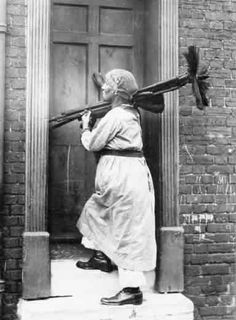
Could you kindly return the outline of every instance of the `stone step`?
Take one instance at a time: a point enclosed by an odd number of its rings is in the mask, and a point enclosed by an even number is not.
[[[147,320],[193,320],[193,303],[183,295],[179,293],[163,294],[156,293],[153,289],[154,280],[154,273],[146,273],[147,285],[142,288],[144,296],[144,301],[142,305],[136,306],[130,305],[115,307],[100,305],[100,298],[106,296],[110,296],[120,291],[117,272],[107,273],[95,270],[93,271],[82,270],[75,267],[75,260],[53,260],[51,264],[52,281],[51,282],[51,298],[40,300],[28,301],[21,299],[18,305],[18,315],[21,320],[76,320],[80,319],[85,320],[128,320],[132,319]]]
[[[18,313],[20,320],[76,320],[80,319],[85,320],[128,320],[132,319],[147,320],[193,320],[193,307],[189,300],[181,294],[172,294],[147,294],[145,300],[141,306],[131,306],[131,305],[115,307],[100,305],[97,301],[97,297],[92,295],[79,300],[78,297],[66,298],[51,298],[47,300],[29,301],[21,300],[19,304]]]

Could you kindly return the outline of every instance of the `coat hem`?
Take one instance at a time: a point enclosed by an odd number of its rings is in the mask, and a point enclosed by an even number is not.
[[[89,240],[94,243],[95,248],[98,248],[110,258],[113,262],[115,264],[119,267],[125,269],[133,271],[138,271],[145,272],[154,270],[156,267],[156,261],[151,263],[147,265],[147,263],[134,263],[134,261],[129,260],[128,261],[127,256],[122,256],[124,255],[114,253],[112,249],[108,248],[108,244],[106,240],[106,239],[100,241],[96,241],[93,237],[92,234],[85,225],[78,222],[77,227],[82,234]],[[106,245],[103,244],[106,243]]]

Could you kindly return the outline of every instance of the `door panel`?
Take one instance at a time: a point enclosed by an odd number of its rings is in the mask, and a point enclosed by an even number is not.
[[[114,68],[126,68],[134,73],[140,85],[142,85],[143,73],[143,0],[60,0],[54,0],[52,4],[51,49],[51,87],[50,94],[51,98],[50,111],[50,117],[54,116],[61,112],[91,104],[99,100],[99,94],[91,79],[93,71],[105,73]],[[50,132],[48,209],[49,213],[49,231],[53,237],[73,238],[79,235],[75,225],[84,204],[94,190],[94,178],[96,166],[93,154],[85,151],[80,141],[79,123],[75,121]]]
[[[53,20],[52,22],[53,26],[53,30],[61,31],[74,32],[87,32],[88,30],[88,6],[86,5],[63,5],[63,3],[56,3],[56,0],[53,6]]]
[[[134,17],[133,16],[133,11],[132,9],[122,8],[124,9],[118,8],[106,8],[102,7],[99,14],[100,27],[100,31],[101,33],[114,34],[124,34],[122,35],[128,34],[132,35],[134,26],[133,21]]]
[[[131,48],[111,47],[113,46],[107,47],[109,46],[101,46],[100,49],[99,53],[100,57],[99,61],[100,63],[100,71],[104,74],[108,72],[110,70],[114,68],[122,68],[126,69],[133,70],[133,53]]]
[[[52,114],[57,114],[69,109],[85,105],[87,101],[87,65],[88,61],[87,46],[78,44],[74,45],[68,44],[55,43],[52,47],[53,80],[51,93],[53,102],[51,105],[51,110]],[[63,144],[74,144],[78,143],[78,123],[74,122],[69,125],[53,132],[54,136],[60,135],[60,139],[58,139],[58,143]]]

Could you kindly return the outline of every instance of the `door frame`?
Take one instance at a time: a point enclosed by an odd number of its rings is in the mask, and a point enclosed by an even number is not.
[[[49,66],[50,48],[50,20],[51,0],[28,1],[27,52],[27,77],[26,100],[26,181],[25,214],[25,231],[23,235],[23,298],[30,299],[50,296],[50,270],[49,237],[47,230],[47,176],[49,117],[49,78],[50,70]],[[153,121],[154,116],[146,115],[149,129],[145,137],[151,141],[158,123],[160,128],[159,141],[153,150],[153,154],[149,154],[152,166],[160,168],[159,172],[163,172],[161,179],[154,177],[160,188],[158,198],[161,219],[165,225],[178,225],[178,173],[178,91],[165,94],[165,112]],[[145,85],[157,81],[164,80],[176,75],[178,71],[178,1],[168,0],[149,0],[144,2],[148,13],[146,21],[146,40],[145,45],[146,49],[145,56],[146,71],[144,77]],[[171,160],[166,162],[166,157]],[[168,157],[171,151],[171,158]],[[157,62],[153,63],[156,58]]]

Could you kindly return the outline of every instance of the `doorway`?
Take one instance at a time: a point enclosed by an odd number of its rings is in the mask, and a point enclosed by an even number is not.
[[[100,72],[104,75],[108,71],[114,68],[123,68],[133,72],[140,86],[143,86],[144,68],[144,0],[111,0],[52,0],[51,47],[51,76],[50,117],[57,115],[62,112],[97,102],[101,98],[92,80],[93,71]],[[59,241],[80,241],[80,235],[76,227],[76,223],[85,202],[94,190],[95,160],[93,154],[85,151],[80,141],[80,131],[78,121],[74,121],[50,132],[49,159],[48,208],[49,233],[52,239]]]
[[[53,34],[51,43],[65,45],[75,38],[79,34],[84,36],[87,32],[71,32],[70,17],[62,17],[66,22],[63,30],[49,30],[49,18],[51,10],[50,6],[69,6],[72,12],[80,3],[82,8],[88,10],[88,4],[81,1],[73,1],[69,0],[48,2],[50,1],[29,1],[28,10],[29,31],[27,35],[27,45],[29,56],[27,60],[27,88],[26,92],[27,108],[26,126],[27,130],[26,141],[26,221],[24,237],[24,252],[27,253],[24,258],[23,271],[24,280],[23,285],[24,297],[46,297],[50,291],[50,279],[48,259],[48,245],[49,233],[53,228],[46,220],[52,221],[52,207],[50,203],[52,196],[51,186],[57,184],[63,174],[60,170],[60,166],[51,167],[52,161],[47,162],[49,150],[52,154],[52,147],[48,148],[48,118],[59,112],[73,108],[75,104],[68,106],[59,101],[61,110],[56,111],[52,104],[53,98],[56,94],[53,90],[53,72],[51,74],[51,104],[48,100],[49,53],[53,54],[48,45],[49,31]],[[170,77],[176,74],[178,67],[177,53],[178,49],[178,2],[159,0],[144,0],[144,14],[140,10],[140,15],[144,17],[144,25],[145,33],[143,44],[144,57],[143,62],[143,70],[140,74],[140,78],[136,75],[141,86],[150,84]],[[169,195],[168,191],[173,189],[173,178],[170,182],[168,173],[177,166],[170,161],[162,162],[163,154],[168,158],[171,149],[171,155],[176,155],[176,147],[178,143],[177,119],[175,111],[178,105],[176,97],[171,93],[167,97],[167,103],[165,115],[161,120],[161,124],[165,123],[164,128],[159,134],[159,117],[147,112],[143,115],[145,155],[150,167],[154,181],[157,202],[156,217],[164,216],[168,218],[175,215],[175,207],[167,206],[172,210],[159,211],[158,206],[164,195],[158,192],[159,166],[164,165],[167,188],[165,202]],[[92,84],[87,81],[91,74],[91,67],[87,63],[86,84],[88,89],[96,91]],[[64,41],[59,36],[71,33],[71,37]],[[57,138],[60,134],[64,138],[62,130],[52,132]],[[93,42],[86,43],[82,37],[81,48],[85,45],[91,46]],[[59,152],[53,157],[57,161],[65,161],[57,158],[64,152]],[[126,1],[121,0],[117,5],[126,7]],[[104,1],[103,6],[110,8],[110,1]],[[67,159],[71,159],[70,154],[67,149]],[[54,190],[54,196],[58,193],[59,188]],[[84,15],[80,14],[80,21],[83,21]],[[39,272],[39,277],[35,277],[35,271]],[[163,147],[160,144],[160,140],[164,141]],[[53,61],[51,58],[51,66],[53,71]],[[55,202],[60,200],[60,193]],[[50,180],[46,181],[49,172]],[[160,147],[165,148],[159,153]],[[89,101],[86,96],[83,101]],[[72,151],[72,144],[68,150]],[[86,28],[90,27],[87,21]],[[77,100],[82,99],[81,94]],[[159,222],[157,218],[157,231]],[[60,19],[56,22],[60,25]],[[73,67],[69,71],[74,72]],[[91,93],[90,98],[95,97]],[[64,232],[64,236],[70,232]],[[74,132],[72,127],[72,138]],[[51,147],[53,141],[51,136]],[[54,12],[51,21],[53,22]],[[86,48],[88,58],[89,53]],[[39,266],[39,256],[41,257]]]

